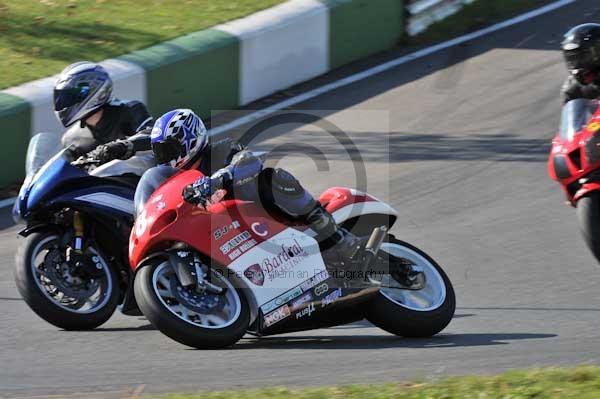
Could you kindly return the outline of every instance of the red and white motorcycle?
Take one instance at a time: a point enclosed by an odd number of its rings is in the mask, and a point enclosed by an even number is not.
[[[317,242],[308,227],[285,220],[276,220],[254,203],[237,200],[221,200],[203,209],[183,202],[181,193],[184,187],[202,176],[199,171],[185,171],[171,175],[159,167],[146,172],[156,175],[142,180],[138,189],[142,195],[136,195],[137,218],[130,239],[130,264],[135,273],[135,296],[141,310],[151,323],[166,335],[183,344],[198,348],[218,348],[234,344],[246,333],[261,336],[340,325],[364,319],[393,334],[408,337],[427,337],[437,334],[449,324],[455,311],[455,297],[452,285],[441,267],[423,251],[397,239],[386,231],[396,222],[397,214],[390,206],[367,194],[346,188],[331,188],[320,197],[320,201],[340,225],[361,236],[370,236],[362,269],[351,273],[335,270],[325,264]],[[162,182],[158,188],[143,185],[144,181]]]

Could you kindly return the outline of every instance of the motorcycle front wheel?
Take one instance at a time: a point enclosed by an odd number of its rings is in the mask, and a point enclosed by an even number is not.
[[[600,262],[600,192],[592,192],[578,201],[577,206],[577,215],[580,229],[586,244],[596,259]]]
[[[244,296],[223,274],[211,268],[211,282],[225,289],[224,293],[220,295],[207,293],[201,294],[197,292],[192,288],[186,288],[181,285],[173,269],[167,260],[156,260],[153,264],[144,266],[137,272],[134,285],[135,298],[142,312],[151,323],[164,334],[181,344],[200,349],[216,349],[232,345],[242,338],[249,324],[250,316],[250,308]]]
[[[18,291],[28,305],[38,316],[57,327],[67,330],[88,330],[96,328],[106,322],[114,312],[118,304],[120,294],[117,276],[97,249],[89,246],[84,253],[98,265],[92,275],[81,272],[65,261],[65,252],[61,245],[62,235],[59,231],[49,230],[36,232],[26,237],[18,249],[15,259],[15,280]]]
[[[369,303],[366,317],[370,322],[388,332],[405,337],[430,337],[442,331],[452,320],[455,310],[455,295],[451,282],[440,266],[424,252],[409,244],[390,236],[380,249],[394,256],[410,260],[414,265],[425,273],[427,283],[423,289],[415,291],[398,288],[393,288],[395,279],[390,275],[384,275],[382,283],[388,288],[381,288],[376,297]]]

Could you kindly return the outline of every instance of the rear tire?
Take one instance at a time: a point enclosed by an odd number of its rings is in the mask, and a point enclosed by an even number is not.
[[[229,324],[223,327],[203,327],[190,321],[185,321],[182,316],[175,314],[158,294],[155,288],[155,273],[160,273],[160,268],[171,267],[165,260],[157,259],[151,264],[142,267],[136,274],[134,286],[135,299],[143,313],[150,322],[165,335],[182,344],[199,349],[214,349],[226,347],[232,345],[242,338],[248,328],[250,317],[250,308],[242,292],[232,287],[232,295],[236,295],[239,300],[239,315]],[[181,301],[179,307],[183,306]]]
[[[588,195],[580,199],[577,204],[577,213],[579,226],[586,244],[599,263],[600,261],[600,193],[596,192],[593,192]]]
[[[374,299],[369,303],[366,318],[375,325],[386,331],[399,336],[417,338],[433,336],[443,330],[452,320],[455,310],[455,294],[451,283],[447,276],[438,264],[425,253],[414,246],[396,239],[391,235],[387,241],[391,244],[396,244],[407,249],[428,263],[431,268],[430,273],[438,275],[438,280],[443,284],[445,292],[444,296],[439,298],[432,307],[419,310],[413,309],[394,301],[390,294],[386,295],[380,291]],[[428,286],[433,282],[427,281]]]
[[[15,259],[15,280],[18,291],[30,308],[41,318],[57,327],[67,330],[91,330],[105,323],[113,314],[118,304],[119,296],[119,285],[116,273],[107,265],[107,271],[111,277],[109,297],[105,304],[97,310],[85,313],[81,313],[75,310],[69,310],[51,299],[43,292],[43,288],[39,285],[33,271],[35,266],[32,264],[37,254],[33,253],[40,251],[45,242],[50,243],[53,237],[61,237],[57,231],[47,230],[33,233],[25,238],[24,242],[18,248]]]

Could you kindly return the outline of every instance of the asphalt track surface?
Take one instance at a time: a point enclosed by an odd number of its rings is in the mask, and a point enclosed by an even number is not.
[[[19,242],[6,214],[0,220],[0,395],[24,397],[49,394],[81,396],[81,392],[115,396],[145,392],[186,391],[272,385],[307,386],[341,383],[367,383],[474,373],[491,373],[511,368],[552,365],[570,365],[600,362],[600,268],[581,242],[574,210],[564,205],[560,188],[547,178],[546,163],[549,144],[558,124],[560,107],[558,93],[565,72],[557,45],[569,26],[600,18],[600,3],[586,0],[457,47],[451,48],[322,96],[296,107],[302,110],[329,110],[322,115],[350,134],[364,160],[368,174],[367,190],[398,208],[401,217],[392,232],[427,251],[445,267],[457,292],[457,317],[443,333],[430,339],[408,340],[392,336],[366,323],[258,339],[247,337],[231,349],[215,351],[190,350],[166,338],[142,319],[116,315],[100,329],[88,332],[62,332],[36,317],[19,297],[12,279],[13,257]],[[273,128],[270,134],[289,133],[257,144],[258,149],[277,150],[268,158],[274,163],[279,154],[292,153],[280,160],[316,193],[331,185],[355,184],[352,165],[338,143],[314,125]],[[320,151],[328,161],[329,170],[321,170],[311,159]]]

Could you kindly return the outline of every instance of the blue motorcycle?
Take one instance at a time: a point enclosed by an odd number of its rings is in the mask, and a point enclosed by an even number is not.
[[[141,175],[154,164],[151,155],[137,155],[125,161],[117,160],[104,164],[88,155],[75,160],[68,149],[60,149],[55,135],[40,133],[32,138],[29,145],[26,162],[27,175],[13,210],[14,220],[27,226],[20,234],[24,238],[17,252],[15,278],[18,290],[31,309],[42,318],[55,326],[68,330],[86,330],[98,327],[109,319],[119,304],[124,314],[139,315],[132,288],[133,281],[128,261],[128,240],[133,222],[135,189]]]

